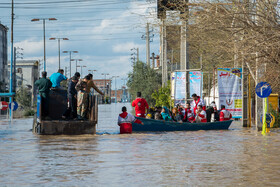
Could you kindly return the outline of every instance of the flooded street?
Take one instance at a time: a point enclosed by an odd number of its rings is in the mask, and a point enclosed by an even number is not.
[[[0,186],[7,186],[137,186],[258,186],[280,186],[280,130],[274,130],[267,136],[263,136],[252,129],[241,128],[240,123],[235,123],[226,131],[171,132],[165,133],[138,133],[127,135],[120,135],[117,123],[117,116],[123,104],[99,105],[99,122],[96,135],[66,136],[41,136],[31,133],[32,119],[25,119],[15,120],[11,123],[3,121],[0,122]]]

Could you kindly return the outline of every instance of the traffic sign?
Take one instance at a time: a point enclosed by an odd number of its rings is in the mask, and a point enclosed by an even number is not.
[[[1,102],[0,103],[0,109],[4,111],[5,109],[6,111],[8,107],[8,103],[4,101],[3,101]]]
[[[13,112],[14,111],[18,109],[18,103],[14,101],[15,102],[10,103],[9,106],[9,110],[10,108]]]
[[[273,127],[273,125],[275,122],[275,118],[272,114],[268,113],[267,112],[266,117],[267,128],[269,128]],[[263,117],[262,115],[260,119],[261,121],[262,123],[263,121]]]
[[[266,82],[261,82],[259,83],[258,83],[255,90],[257,95],[261,98],[265,98],[269,96],[271,94],[272,90],[271,86]]]

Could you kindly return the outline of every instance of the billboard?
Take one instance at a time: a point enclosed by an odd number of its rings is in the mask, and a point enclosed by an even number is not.
[[[191,71],[193,72],[189,72],[190,88],[190,97],[195,93],[196,95],[197,93],[197,95],[202,97],[203,85],[203,73],[200,71]]]
[[[218,68],[217,71],[218,75],[217,73],[218,79],[217,77],[218,82],[219,98],[220,105],[225,105],[226,109],[231,112],[233,118],[242,118],[242,68]]]
[[[184,105],[185,104],[186,92],[186,72],[174,72],[174,101],[175,105],[178,104]]]

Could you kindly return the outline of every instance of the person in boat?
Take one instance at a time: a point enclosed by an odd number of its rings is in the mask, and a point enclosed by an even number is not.
[[[154,119],[154,115],[155,113],[154,108],[150,107],[152,108],[149,108],[149,112],[147,114],[146,118],[149,119]]]
[[[145,118],[146,110],[147,109],[148,111],[149,107],[149,106],[147,102],[144,98],[141,97],[141,92],[137,92],[137,97],[132,103],[132,107],[135,107],[135,113],[136,117],[140,117]]]
[[[206,116],[206,112],[203,110],[203,106],[202,105],[198,105],[197,108],[196,112],[195,121],[197,123],[203,123],[207,122]]]
[[[93,76],[88,75],[84,77],[85,78],[81,80],[77,83],[76,88],[77,91],[81,91],[80,94],[80,98],[78,95],[78,100],[79,98],[80,102],[78,102],[78,107],[80,111],[79,113],[80,115],[79,119],[86,119],[89,112],[89,97],[90,89],[93,88],[99,93],[102,95],[104,95],[104,93],[99,90],[95,85],[93,82],[92,78]],[[82,84],[86,84],[84,85],[82,87]],[[86,87],[83,87],[84,86]]]
[[[193,111],[190,106],[190,103],[187,103],[186,105],[184,119],[183,120],[184,122],[188,122],[193,123],[195,119],[195,115],[194,115]]]
[[[217,112],[217,107],[215,103],[215,101],[212,101],[210,105],[212,108],[213,106],[214,112],[214,113]]]
[[[196,113],[196,112],[198,105],[201,105],[204,111],[206,110],[206,106],[203,99],[199,96],[196,95],[198,94],[192,94],[193,101],[191,103],[191,107],[194,113]]]
[[[177,109],[176,107],[172,109],[172,117],[173,121],[179,122],[183,122],[183,116],[181,111],[179,111],[178,112],[178,107]],[[181,110],[181,108],[179,108],[179,110]]]
[[[232,114],[227,110],[226,110],[224,105],[221,105],[221,110],[219,115],[220,119],[219,121],[227,121],[231,119],[232,118]]]
[[[134,116],[128,113],[127,114],[127,109],[124,105],[124,107],[122,107],[122,112],[123,113],[119,114],[118,119],[118,124],[120,127],[120,134],[131,133],[132,133],[132,124],[133,122],[136,123],[144,125],[143,122],[142,122],[134,117]]]
[[[78,81],[78,77],[77,76],[73,76],[68,83],[68,87],[67,91],[68,95],[68,102],[69,102],[67,110],[64,113],[62,117],[64,119],[68,118],[72,119],[76,119],[77,117],[77,89],[76,91],[75,87]]]
[[[47,78],[47,73],[48,72],[44,71],[41,73],[42,77],[43,78],[41,78],[35,82],[35,85],[38,89],[39,93],[41,97],[42,109],[42,116],[44,117],[48,116],[49,112],[48,107],[49,109],[49,92],[52,85],[51,81],[48,79]]]
[[[57,73],[53,73],[50,77],[50,81],[52,82],[52,88],[57,89],[61,88],[60,87],[60,85],[61,81],[66,80],[67,80],[67,77],[62,74],[64,74],[64,70],[63,69],[59,69]]]
[[[161,113],[162,107],[157,107],[155,108],[154,119],[157,120],[163,120],[162,115],[161,117]]]
[[[167,107],[165,106],[162,108],[161,115],[164,121],[172,121],[172,119],[169,111]]]

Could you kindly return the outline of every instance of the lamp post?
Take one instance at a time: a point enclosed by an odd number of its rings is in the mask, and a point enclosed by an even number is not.
[[[46,71],[46,48],[45,33],[45,22],[46,20],[53,21],[58,20],[55,18],[35,18],[31,20],[32,22],[39,21],[43,21],[43,33],[44,47],[44,71]]]
[[[88,66],[84,66],[80,65],[82,66],[76,66],[81,68],[81,78],[82,76],[82,69],[83,67],[87,67]]]
[[[71,57],[72,53],[78,53],[78,51],[63,51],[63,53],[69,53],[70,56],[69,61],[69,65],[70,71],[68,72],[70,72],[69,76],[70,78],[72,74],[71,73]]]
[[[94,74],[93,72],[96,72],[98,70],[88,70],[89,73]]]
[[[71,59],[71,61],[76,61],[76,73],[78,71],[77,68],[77,62],[80,61],[84,61],[81,59]]]
[[[59,70],[61,66],[60,57],[60,40],[70,40],[67,38],[58,38],[52,37],[54,38],[49,38],[49,40],[58,40],[58,51],[59,65]],[[71,75],[70,74],[70,76],[71,76]]]
[[[106,92],[106,76],[110,74],[106,73],[103,73],[100,75],[104,75],[105,76],[104,83],[104,91],[106,94],[105,90]]]
[[[119,76],[113,76],[112,79],[115,78],[115,103],[117,103],[117,93],[116,82],[116,78],[119,78]]]

